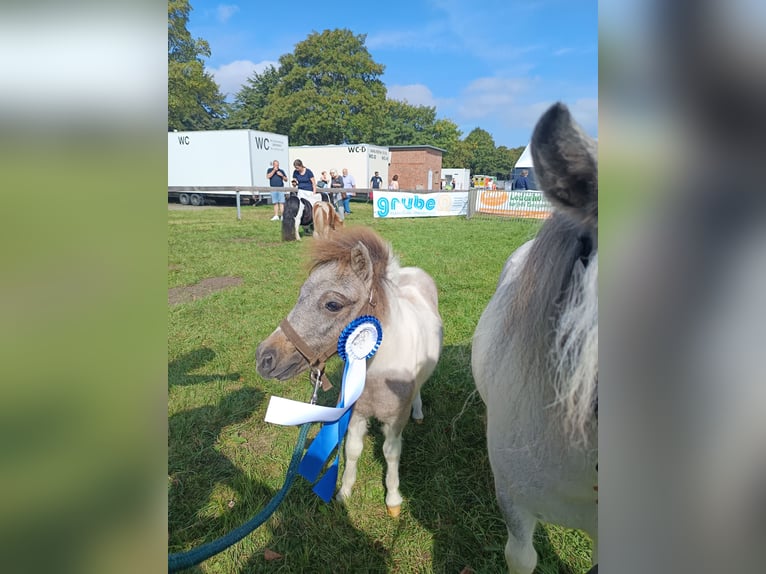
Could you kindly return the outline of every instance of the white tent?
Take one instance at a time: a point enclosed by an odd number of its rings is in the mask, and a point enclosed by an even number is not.
[[[531,152],[531,148],[529,144],[528,144],[514,166],[514,170],[523,168],[528,169],[533,168],[533,162]]]

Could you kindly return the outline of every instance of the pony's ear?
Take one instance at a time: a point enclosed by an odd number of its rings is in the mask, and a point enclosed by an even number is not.
[[[535,127],[531,141],[531,150],[537,178],[548,199],[557,207],[562,209],[575,219],[591,227],[597,227],[598,207],[598,166],[596,142],[585,133],[574,121],[567,107],[562,103],[552,105],[540,119]]]
[[[351,268],[362,281],[366,284],[371,283],[373,275],[373,267],[371,257],[368,249],[362,242],[358,242],[351,250]]]

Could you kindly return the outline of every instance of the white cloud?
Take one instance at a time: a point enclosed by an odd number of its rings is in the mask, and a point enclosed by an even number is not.
[[[239,6],[235,5],[228,5],[222,4],[217,6],[216,11],[216,16],[219,22],[226,23],[235,13],[239,11]]]
[[[414,106],[436,106],[437,102],[429,88],[422,84],[411,84],[409,85],[397,85],[387,86],[387,95],[389,99],[404,101]]]
[[[461,95],[461,102],[457,110],[460,117],[468,120],[472,120],[485,117],[503,115],[508,109],[518,104],[519,97],[528,92],[535,80],[524,78],[508,78],[486,77],[476,79],[468,85]]]
[[[569,54],[574,52],[574,49],[569,47],[565,47],[554,51],[553,54],[555,56],[561,56]]]
[[[247,60],[238,60],[222,65],[217,68],[209,68],[224,95],[233,96],[239,91],[241,87],[254,72],[261,73],[269,66],[278,67],[278,62],[265,60],[257,63]]]

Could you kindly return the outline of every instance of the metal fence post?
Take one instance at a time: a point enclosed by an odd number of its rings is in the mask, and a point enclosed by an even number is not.
[[[240,201],[240,191],[236,189],[236,198],[237,218],[239,220],[241,220]]]

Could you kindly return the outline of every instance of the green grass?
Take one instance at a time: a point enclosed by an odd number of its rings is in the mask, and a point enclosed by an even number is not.
[[[502,549],[507,535],[493,493],[493,482],[485,445],[483,404],[474,390],[470,367],[470,345],[474,328],[493,291],[506,256],[538,230],[539,222],[437,218],[373,220],[371,204],[356,203],[346,225],[369,225],[391,243],[402,264],[420,266],[433,276],[439,288],[441,313],[444,323],[444,351],[435,373],[422,389],[425,424],[406,426],[400,472],[403,506],[399,519],[387,518],[384,500],[382,436],[376,424],[366,438],[355,489],[347,505],[322,503],[310,490],[310,486],[300,477],[274,516],[246,539],[198,567],[203,572],[333,573],[344,572],[458,573],[467,566],[477,573],[506,572]],[[169,427],[169,552],[179,552],[220,537],[256,514],[281,486],[298,431],[262,422],[271,394],[307,401],[311,393],[306,375],[286,383],[262,380],[255,371],[254,350],[292,308],[305,275],[305,249],[313,240],[308,236],[301,244],[280,242],[279,223],[268,221],[273,212],[269,206],[245,207],[238,222],[234,208],[168,211],[169,231],[168,286],[190,285],[206,277],[234,276],[243,278],[243,284],[169,309],[168,359]],[[581,533],[546,525],[539,527],[536,536],[540,573],[582,573],[589,568],[590,541]],[[334,357],[327,366],[330,378],[339,383],[342,364]],[[265,549],[280,553],[280,559],[266,561]],[[323,404],[332,404],[332,396],[319,397]]]

